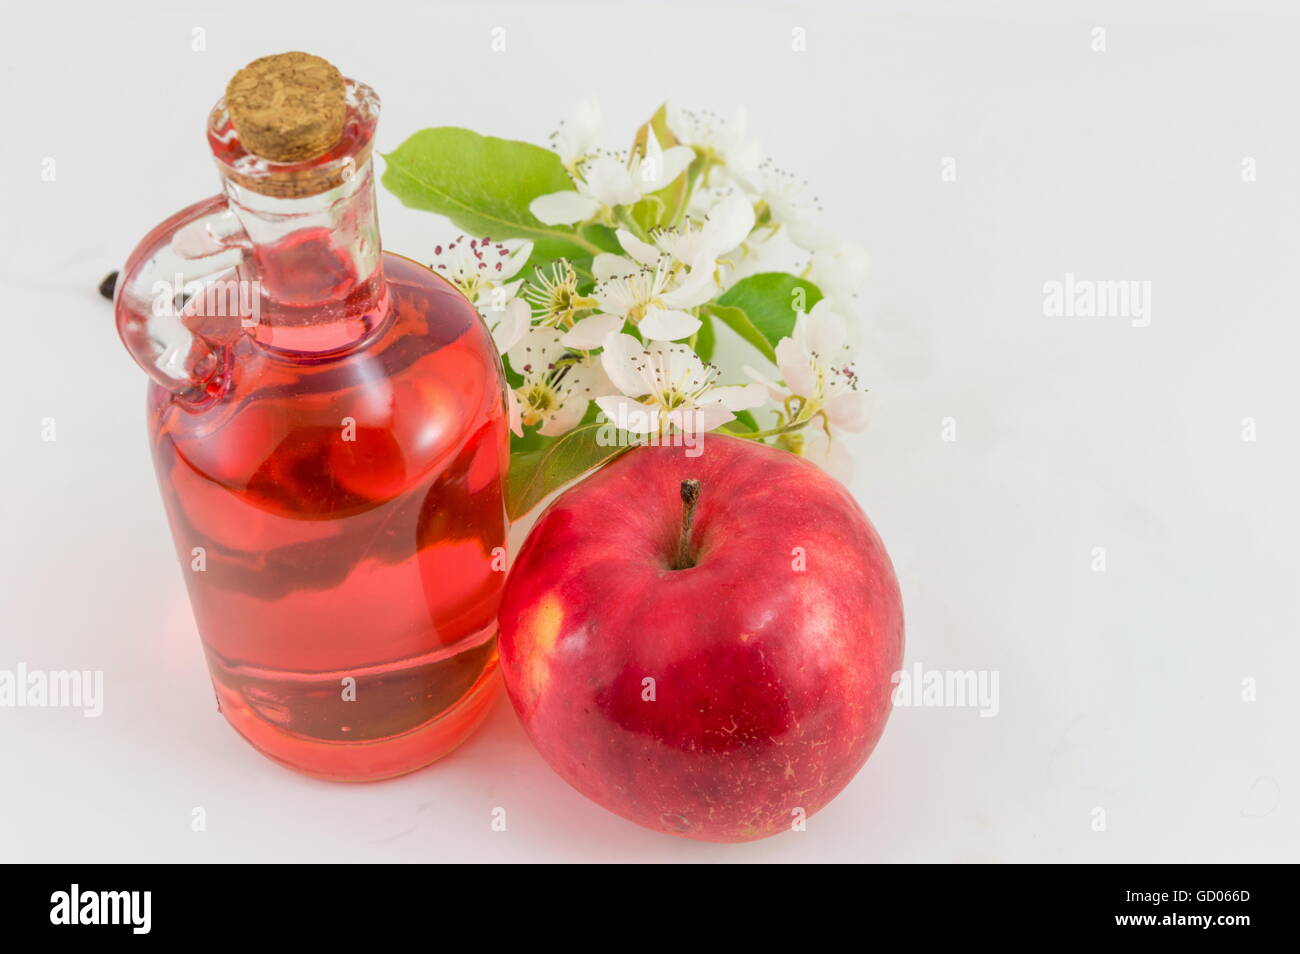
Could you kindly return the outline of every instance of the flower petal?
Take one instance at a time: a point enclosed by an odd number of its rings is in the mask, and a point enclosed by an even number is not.
[[[562,334],[558,329],[547,327],[538,327],[530,330],[507,352],[507,358],[513,370],[522,375],[542,374],[564,353],[565,349],[561,342]]]
[[[755,141],[750,141],[728,152],[724,168],[728,176],[742,188],[751,193],[759,191],[759,185],[761,181],[764,155],[759,143]]]
[[[710,300],[718,291],[714,276],[714,268],[712,262],[700,262],[692,267],[686,278],[674,289],[665,293],[661,297],[662,302],[671,308],[685,308],[694,307]]]
[[[492,307],[493,310],[498,310],[497,303],[507,303],[516,297],[524,282],[523,278],[512,281],[509,281],[494,288],[491,295],[494,300]]]
[[[693,113],[684,110],[670,101],[666,104],[665,115],[665,121],[669,130],[679,142],[693,144],[697,137],[697,124]]]
[[[506,282],[518,273],[532,255],[534,245],[532,241],[526,240],[515,246],[513,242],[504,244],[510,250],[508,255],[500,257],[501,270],[495,273],[494,280],[500,282]]]
[[[588,376],[590,397],[619,394],[618,390],[610,380],[601,362],[600,355],[594,353],[586,355],[582,365]]]
[[[499,352],[504,354],[517,344],[528,330],[531,320],[531,309],[525,300],[515,297],[506,304],[503,315],[491,331],[493,339]]]
[[[634,204],[642,195],[633,182],[628,169],[623,163],[609,156],[602,155],[583,164],[582,174],[585,181],[581,187],[584,193],[602,205],[610,206]]]
[[[808,313],[806,321],[806,340],[809,351],[823,364],[836,364],[848,359],[848,321],[831,303],[828,299],[823,299]]]
[[[768,401],[767,389],[763,385],[756,383],[743,385],[725,386],[712,388],[708,391],[702,400],[719,403],[731,411],[736,411],[757,408]]]
[[[802,450],[802,455],[842,483],[847,484],[853,477],[853,462],[842,440],[833,440],[826,437],[824,433],[819,432],[807,440]]]
[[[605,314],[598,314],[580,320],[563,336],[562,341],[566,347],[581,350],[592,350],[601,346],[610,334],[622,330],[625,320],[620,316]]]
[[[693,267],[697,262],[709,257],[702,231],[691,227],[688,222],[684,227],[656,231],[655,240],[659,247],[680,263]]]
[[[846,391],[827,400],[824,405],[824,409],[832,425],[842,431],[855,432],[863,430],[869,422],[871,402],[866,391]]]
[[[590,399],[587,394],[575,394],[570,397],[552,414],[545,420],[539,428],[539,433],[544,436],[553,436],[565,433],[578,425],[586,412]]]
[[[747,196],[739,192],[733,192],[722,199],[709,211],[706,222],[702,230],[705,243],[711,258],[716,258],[736,248],[746,239],[754,227],[755,219],[753,205]]]
[[[858,292],[865,282],[869,269],[870,258],[865,249],[851,243],[841,241],[815,251],[809,273],[809,279],[830,299],[845,299]]]
[[[750,366],[745,365],[742,369],[745,374],[753,380],[766,388],[770,397],[779,404],[792,394],[789,389],[784,387]]]
[[[694,387],[703,384],[709,376],[703,363],[696,352],[688,344],[651,341],[646,347],[650,360],[651,373],[659,387],[675,383],[690,382]]]
[[[816,375],[809,361],[807,353],[793,338],[783,338],[777,344],[775,350],[778,368],[781,372],[783,380],[792,393],[805,397],[811,397],[817,394],[818,387]],[[806,318],[802,314],[797,320],[802,323]],[[800,333],[797,326],[796,334]]]
[[[612,334],[604,342],[601,357],[601,363],[612,384],[625,395],[632,397],[639,397],[651,390],[641,371],[644,347],[636,338],[626,334]]]
[[[599,104],[595,97],[591,97],[574,104],[569,119],[560,129],[555,140],[556,150],[566,165],[592,154],[596,151],[599,145],[602,122]]]
[[[657,341],[677,341],[693,335],[701,326],[702,322],[697,318],[683,311],[649,307],[637,326],[644,338]]]
[[[514,390],[508,390],[508,399],[509,425],[511,431],[517,436],[523,436],[522,423],[522,408],[518,396]]]
[[[599,253],[593,258],[592,275],[599,282],[607,281],[613,278],[622,277],[636,273],[638,269],[637,265],[627,258],[611,253]]]
[[[677,430],[691,434],[698,434],[713,430],[735,419],[735,415],[718,402],[710,402],[691,407],[678,408],[668,414],[668,420]]]
[[[639,189],[646,194],[660,190],[681,175],[695,158],[695,151],[687,146],[674,146],[666,150],[662,148],[656,135],[652,129],[648,131],[643,152],[633,157],[631,173]]]
[[[663,152],[661,160],[659,181],[662,187],[668,185],[686,170],[695,157],[694,150],[687,146],[673,146]]]
[[[833,243],[833,233],[829,230],[807,218],[800,218],[785,222],[786,230],[791,241],[798,247],[810,252],[815,252]]]
[[[608,422],[621,429],[640,434],[653,433],[659,431],[659,409],[642,404],[624,395],[598,396],[595,401],[605,415]]]
[[[545,225],[575,224],[593,215],[601,207],[597,201],[576,191],[563,191],[536,197],[529,205],[530,212]]]
[[[643,265],[653,268],[658,261],[660,253],[656,247],[642,241],[625,229],[618,229],[616,234],[622,247],[634,260]]]

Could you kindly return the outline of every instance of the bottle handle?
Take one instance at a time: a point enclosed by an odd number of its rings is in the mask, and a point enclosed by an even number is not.
[[[117,284],[115,307],[117,327],[126,349],[155,382],[186,401],[196,402],[220,389],[224,381],[229,348],[240,329],[240,315],[213,314],[214,309],[200,306],[214,301],[221,306],[240,299],[225,292],[211,294],[218,283],[239,286],[238,269],[251,243],[223,194],[190,205],[153,229],[130,255]]]

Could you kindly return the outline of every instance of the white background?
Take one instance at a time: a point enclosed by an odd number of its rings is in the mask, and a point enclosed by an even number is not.
[[[103,669],[107,703],[99,720],[66,710],[0,709],[0,860],[152,860],[1145,861],[1296,860],[1300,834],[1297,810],[1297,382],[1296,264],[1300,256],[1300,19],[1194,16],[1135,19],[1102,12],[1071,18],[862,14],[848,4],[694,3],[664,4],[307,5],[278,14],[266,5],[103,13],[91,6],[26,20],[8,6],[0,37],[5,125],[0,153],[0,348],[3,580],[0,668]],[[362,787],[302,778],[256,755],[217,715],[143,434],[145,379],[122,349],[96,285],[158,220],[217,189],[202,126],[231,73],[252,58],[288,48],[320,53],[382,94],[381,151],[425,125],[457,125],[540,142],[577,99],[595,89],[617,140],[666,98],[726,114],[743,102],[768,154],[813,182],[829,225],[871,249],[874,270],[857,308],[865,330],[864,377],[882,400],[873,428],[854,440],[855,492],[891,550],[906,601],[908,665],[1000,672],[1000,711],[898,709],[867,768],[805,831],[737,847],[687,842],[636,828],[572,792],[534,753],[504,699],[477,737],[441,764],[400,780]],[[1152,282],[1152,321],[1044,317],[1043,283],[1065,276]],[[380,214],[387,247],[421,258],[448,228],[383,195]],[[983,13],[1042,11],[1040,4],[987,5]],[[507,51],[491,52],[491,28],[506,28]],[[507,832],[488,827],[496,806],[508,810]],[[807,30],[807,52],[791,51],[792,28]],[[957,181],[940,181],[942,158],[956,159]],[[206,52],[191,51],[192,28],[206,29]],[[193,808],[206,810],[207,831],[191,831]],[[43,158],[56,159],[57,180],[41,181]],[[42,419],[53,417],[58,440],[42,442]],[[1258,701],[1242,701],[1244,679],[1257,680]],[[1091,50],[1095,26],[1106,29],[1106,52]],[[1243,158],[1254,158],[1258,181],[1242,181]],[[1094,547],[1105,547],[1106,572],[1092,570]],[[1242,440],[1244,418],[1255,419],[1257,440]],[[958,439],[940,439],[949,416]]]

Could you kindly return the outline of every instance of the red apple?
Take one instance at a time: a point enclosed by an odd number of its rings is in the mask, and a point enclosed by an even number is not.
[[[649,828],[690,838],[728,842],[753,840],[787,830],[828,803],[861,768],[880,736],[890,711],[891,675],[901,667],[904,637],[900,594],[890,560],[868,520],[845,488],[801,457],[750,441],[709,434],[699,457],[670,446],[635,448],[560,496],[539,519],[518,556],[506,585],[500,616],[501,661],[508,692],[530,738],[550,765],[577,790],[605,808]]]

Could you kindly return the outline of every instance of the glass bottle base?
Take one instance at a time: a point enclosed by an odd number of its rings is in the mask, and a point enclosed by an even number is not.
[[[213,685],[220,711],[235,730],[259,752],[281,765],[323,780],[346,782],[378,781],[407,774],[427,766],[449,754],[473,733],[490,711],[499,689],[498,659],[494,633],[488,645],[491,653],[479,674],[459,698],[447,705],[429,698],[427,703],[437,705],[437,713],[422,723],[395,733],[353,739],[346,736],[350,726],[343,725],[328,738],[306,734],[276,722],[277,706],[268,702],[264,686],[251,685],[248,676],[234,676],[210,658]],[[427,683],[429,666],[416,664],[386,671],[382,679],[397,690]],[[366,676],[360,676],[357,700],[340,699],[340,681],[330,677],[314,681],[331,700],[331,709],[340,704],[357,706],[361,693],[367,693]],[[293,711],[301,714],[304,694],[299,678],[295,687]],[[409,700],[417,711],[423,706],[413,699]]]

